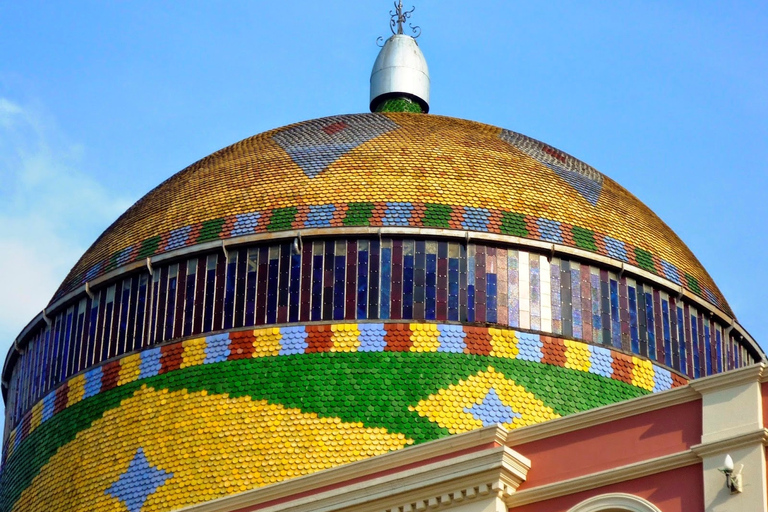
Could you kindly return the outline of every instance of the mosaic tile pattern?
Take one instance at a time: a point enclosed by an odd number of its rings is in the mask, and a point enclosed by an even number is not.
[[[706,335],[702,342],[686,327],[704,313],[700,307],[646,281],[642,281],[584,263],[495,245],[444,240],[378,237],[305,240],[298,251],[289,241],[230,248],[226,258],[221,251],[155,266],[153,277],[143,268],[106,287],[92,289],[92,297],[84,297],[75,306],[50,315],[51,327],[42,326],[30,333],[24,354],[13,363],[6,399],[6,424],[12,426],[46,393],[71,376],[114,357],[176,339],[203,335],[215,331],[280,324],[295,324],[316,321],[360,321],[395,320],[477,323],[519,328],[620,349],[661,364],[686,376],[709,375],[755,362],[735,336],[724,335],[728,326],[713,318],[698,331]],[[206,355],[212,362],[227,355],[217,348]],[[440,350],[462,350],[463,338]],[[245,357],[247,346],[233,347]],[[297,350],[309,340],[296,339]],[[698,357],[700,347],[707,353]],[[282,348],[288,354],[294,347]]]
[[[55,412],[43,419],[33,411],[12,433],[5,447],[4,471],[0,477],[0,511],[65,510],[131,510],[170,510],[234,493],[497,422],[515,428],[685,384],[683,378],[649,362],[601,347],[512,330],[443,324],[360,324],[349,323],[301,327],[265,328],[191,339],[123,357],[68,380],[40,403],[56,402]]]
[[[233,332],[186,340],[143,351],[92,369],[71,379],[49,393],[24,416],[18,426],[12,430],[5,446],[6,456],[13,453],[16,446],[62,411],[90,397],[133,382],[158,376],[173,370],[245,359],[324,353],[382,353],[395,352],[465,354],[546,364],[593,374],[626,383],[650,392],[658,392],[684,384],[686,379],[646,360],[612,350],[575,341],[508,329],[429,323],[349,323],[324,325],[275,327]],[[483,391],[476,405],[481,405],[491,386]],[[509,426],[521,426],[511,421]]]
[[[705,270],[682,242],[651,211],[620,186],[587,165],[551,147],[518,134],[490,126],[445,117],[391,113],[340,116],[301,123],[252,137],[222,150],[185,169],[148,194],[118,220],[81,259],[60,287],[56,297],[103,273],[137,259],[206,241],[262,232],[311,227],[407,225],[465,229],[506,234],[582,247],[641,267],[677,282],[728,312],[728,305]]]

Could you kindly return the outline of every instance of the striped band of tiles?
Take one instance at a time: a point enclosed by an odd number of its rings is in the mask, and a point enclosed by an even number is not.
[[[285,208],[246,213],[210,220],[149,238],[137,245],[125,248],[70,279],[62,286],[54,300],[83,284],[119,267],[144,258],[211,241],[229,239],[240,236],[297,229],[336,227],[384,227],[393,226],[438,228],[493,233],[543,241],[578,248],[633,265],[669,280],[722,309],[724,304],[717,294],[701,284],[695,276],[683,272],[673,264],[661,259],[647,250],[588,229],[548,219],[494,209],[426,203],[396,202],[371,202],[366,203],[332,204]]]
[[[328,352],[449,352],[514,359],[558,366],[611,378],[653,392],[659,392],[686,384],[685,378],[649,361],[613,350],[576,341],[506,329],[445,324],[409,323],[345,323],[304,326],[272,327],[226,333],[191,339],[145,350],[91,369],[70,379],[35,404],[11,433],[4,449],[4,460],[34,431],[60,411],[90,397],[128,383],[188,367],[249,358],[282,356]]]

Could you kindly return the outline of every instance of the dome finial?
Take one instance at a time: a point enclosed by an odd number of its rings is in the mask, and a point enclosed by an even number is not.
[[[394,4],[395,8],[395,11],[390,11],[391,20],[390,21],[390,28],[393,35],[404,35],[403,25],[411,16],[415,10],[415,5],[411,10],[407,11],[403,10],[402,0],[400,0]],[[415,35],[411,37],[418,38],[421,32],[420,27],[409,24],[409,26]],[[395,31],[395,27],[397,27],[397,31]]]
[[[429,109],[429,98],[430,80],[428,68],[423,55],[415,39],[422,33],[420,27],[408,24],[414,35],[405,35],[403,27],[415,10],[415,6],[410,10],[404,10],[402,0],[394,2],[395,11],[390,11],[390,28],[393,35],[383,44],[379,44],[382,48],[374,64],[371,75],[370,108],[372,112],[386,112],[390,111],[428,113]],[[379,37],[379,42],[384,38]]]

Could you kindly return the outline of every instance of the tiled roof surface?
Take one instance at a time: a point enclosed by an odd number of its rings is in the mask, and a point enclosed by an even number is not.
[[[589,166],[552,147],[516,133],[480,123],[431,115],[391,113],[346,115],[308,121],[256,135],[217,152],[174,175],[137,202],[101,235],[70,272],[54,298],[112,269],[135,260],[208,241],[268,231],[327,226],[429,226],[507,234],[582,248],[639,266],[675,282],[729,313],[728,306],[714,282],[685,244],[651,210],[621,186]]]

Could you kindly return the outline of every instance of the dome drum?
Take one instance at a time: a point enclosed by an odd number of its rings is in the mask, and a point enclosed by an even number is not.
[[[338,228],[348,232],[331,237],[303,237],[300,246],[293,237],[247,244],[233,244],[222,250],[176,253],[157,258],[150,266],[128,272],[89,288],[91,297],[80,295],[51,315],[51,326],[31,330],[21,361],[17,360],[9,377],[7,425],[14,425],[47,390],[72,376],[117,357],[168,342],[237,328],[341,321],[364,322],[452,322],[476,325],[497,325],[602,346],[643,357],[692,379],[751,363],[754,357],[739,345],[735,331],[728,336],[727,323],[716,320],[702,304],[680,297],[674,289],[638,269],[634,273],[621,266],[606,266],[560,250],[556,254],[488,238],[428,237],[382,232],[374,239],[353,231],[360,228]],[[48,370],[31,377],[23,369],[32,369],[31,357]],[[30,382],[23,392],[19,383]],[[42,361],[45,352],[51,360]]]

